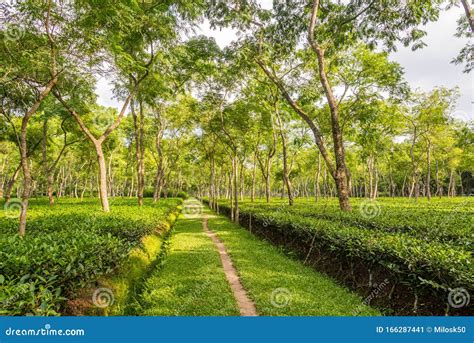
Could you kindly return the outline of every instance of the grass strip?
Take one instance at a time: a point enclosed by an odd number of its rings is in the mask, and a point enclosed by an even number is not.
[[[225,216],[210,215],[208,223],[210,229],[214,231],[225,245],[240,276],[242,283],[250,297],[255,301],[259,315],[282,316],[330,316],[381,315],[378,311],[366,305],[361,297],[343,287],[328,277],[319,273],[297,261],[286,256],[276,247],[254,236],[242,227],[231,222]]]
[[[239,311],[235,300],[222,268],[220,258],[212,241],[203,231],[201,218],[186,218],[182,215],[176,223],[173,231],[170,250],[163,266],[155,271],[146,282],[141,298],[141,315],[192,316],[214,316],[239,315]]]
[[[115,275],[108,279],[100,280],[101,287],[108,287],[114,290],[115,298],[114,305],[107,309],[107,315],[128,315],[135,314],[135,308],[138,300],[137,299],[143,288],[147,277],[153,270],[161,265],[166,257],[168,247],[168,243],[172,232],[172,228],[178,217],[182,206],[178,206],[175,210],[171,212],[161,226],[159,235],[155,233],[147,236],[142,239],[142,246],[134,249],[131,253],[127,262]]]

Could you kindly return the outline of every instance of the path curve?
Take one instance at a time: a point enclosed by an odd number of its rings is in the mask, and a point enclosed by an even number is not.
[[[206,233],[212,240],[216,246],[220,255],[221,260],[226,277],[230,285],[233,292],[235,298],[239,307],[241,316],[258,316],[255,304],[248,296],[242,284],[241,283],[236,270],[233,265],[231,259],[226,250],[224,245],[213,231],[210,230],[208,226],[208,218],[204,216],[203,221],[203,228]]]

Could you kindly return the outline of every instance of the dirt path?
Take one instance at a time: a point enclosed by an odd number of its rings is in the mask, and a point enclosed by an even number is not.
[[[226,250],[224,244],[220,240],[215,233],[208,228],[208,221],[207,217],[203,217],[203,228],[206,233],[212,240],[216,246],[220,255],[221,260],[226,277],[230,285],[240,310],[240,314],[243,316],[258,316],[254,302],[249,298],[242,284],[241,283],[236,270],[233,265],[231,259]]]

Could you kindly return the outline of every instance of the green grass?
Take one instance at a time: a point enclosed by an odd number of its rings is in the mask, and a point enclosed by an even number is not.
[[[209,228],[216,233],[224,244],[241,278],[242,283],[250,296],[254,301],[260,315],[283,316],[301,316],[305,315],[322,316],[381,315],[378,311],[364,304],[362,298],[339,285],[335,281],[324,275],[319,273],[297,261],[286,256],[274,246],[257,238],[243,228],[231,222],[225,216],[210,216],[209,221]]]
[[[105,287],[113,290],[114,297],[114,301],[113,305],[106,308],[104,312],[108,315],[124,315],[130,305],[133,305],[138,294],[139,294],[148,274],[158,261],[160,251],[163,245],[163,240],[173,225],[179,214],[181,206],[176,208],[176,212],[171,213],[168,217],[167,222],[162,225],[162,231],[160,234],[154,233],[144,237],[141,246],[134,249],[130,252],[128,259],[119,270],[109,277],[100,279],[99,282],[99,287]]]
[[[270,203],[266,203],[264,199],[257,199],[253,203],[246,199],[240,202],[240,207],[242,211],[250,210],[254,212],[263,211],[271,211],[288,216],[293,215],[303,218],[311,218],[332,223],[390,233],[399,233],[430,242],[445,243],[467,251],[472,251],[474,247],[474,237],[473,233],[474,219],[474,197],[460,197],[456,198],[434,198],[430,201],[424,198],[417,199],[395,198],[379,198],[373,202],[366,199],[352,198],[351,203],[353,208],[352,212],[341,212],[337,200],[333,198],[327,199],[321,199],[316,203],[314,199],[304,198],[296,198],[294,206],[289,206],[286,199],[274,198]],[[229,206],[229,200],[219,200],[222,205]]]
[[[144,207],[139,208],[136,204],[136,199],[111,198],[111,213],[104,213],[100,210],[99,199],[71,199],[61,198],[53,207],[49,207],[47,199],[32,200],[28,215],[26,237],[20,238],[17,233],[18,218],[14,212],[0,211],[0,301],[3,305],[0,309],[0,314],[15,315],[33,314],[38,315],[55,315],[63,313],[67,299],[76,299],[77,292],[100,278],[108,277],[129,262],[129,253],[136,257],[140,250],[152,247],[159,249],[156,242],[142,240],[147,236],[162,233],[167,230],[169,217],[183,200],[179,199],[164,199],[154,205],[151,199],[146,199]],[[151,257],[137,256],[140,263],[129,267],[125,272],[131,276],[142,274]],[[118,303],[120,299],[120,290],[124,291],[131,286],[131,279],[117,276]],[[17,207],[11,206],[17,212]]]
[[[173,229],[170,249],[162,267],[156,270],[146,282],[144,291],[141,298],[141,307],[139,314],[144,315],[191,316],[200,316],[213,315],[218,316],[239,315],[239,311],[229,285],[223,271],[219,255],[212,241],[203,231],[201,218],[192,219],[181,216]]]

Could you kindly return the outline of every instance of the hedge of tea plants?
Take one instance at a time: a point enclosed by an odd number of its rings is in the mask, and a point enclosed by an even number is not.
[[[0,216],[0,315],[56,315],[60,313],[66,299],[74,296],[75,291],[102,276],[112,272],[124,262],[131,250],[141,245],[141,238],[154,232],[159,233],[164,226],[169,215],[182,203],[182,199],[163,199],[155,205],[147,198],[144,207],[137,207],[135,199],[112,199],[111,213],[103,213],[96,200],[89,199],[82,202],[75,200],[62,200],[50,208],[45,199],[32,201],[29,213],[26,236],[22,238],[16,233],[18,219],[3,210]]]
[[[382,201],[368,205],[362,200],[353,200],[354,208],[351,213],[340,213],[336,203],[326,201],[315,205],[312,200],[300,201],[293,206],[288,206],[282,200],[269,203],[243,201],[239,206],[241,223],[248,228],[251,224],[254,230],[262,229],[270,239],[277,237],[277,242],[298,248],[303,257],[313,249],[323,255],[327,254],[340,259],[330,259],[331,263],[341,263],[339,273],[351,278],[367,281],[375,277],[374,271],[378,270],[382,275],[390,277],[393,287],[403,286],[413,294],[408,297],[413,304],[407,304],[408,310],[402,313],[416,312],[422,293],[426,295],[434,312],[440,314],[449,305],[447,296],[450,290],[461,288],[473,295],[474,287],[474,261],[472,253],[473,229],[473,198],[466,204],[446,210],[440,200],[431,205],[414,206],[403,199],[398,207],[392,205],[398,200],[393,200],[387,205]],[[228,201],[220,201],[220,210],[228,214],[230,210]],[[380,207],[371,211],[362,210],[363,206],[376,206]],[[429,300],[434,295],[439,298]]]

